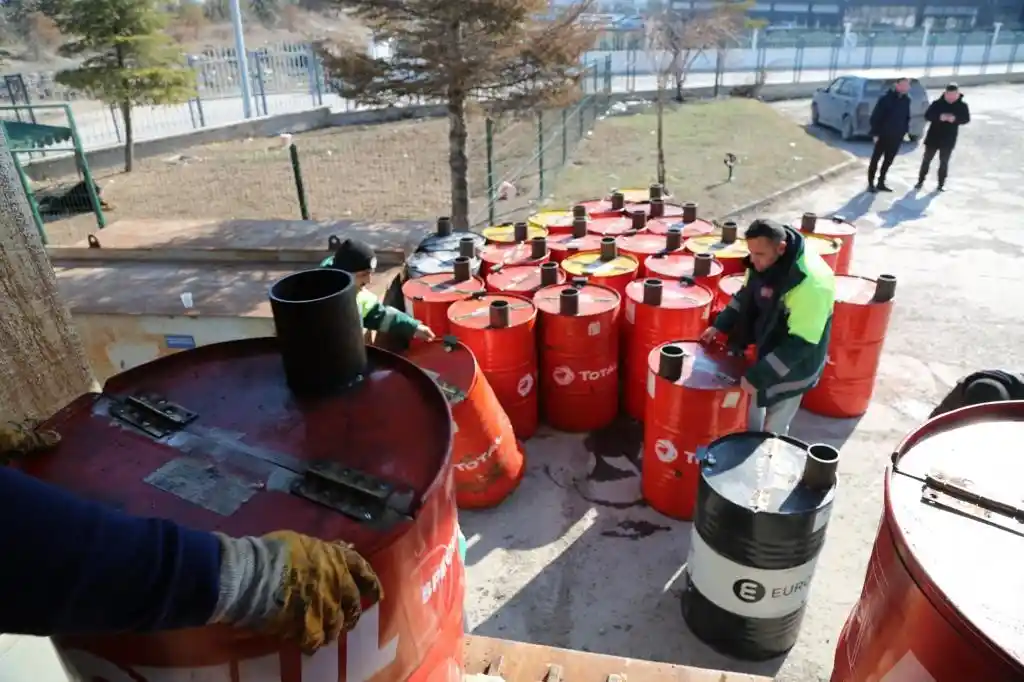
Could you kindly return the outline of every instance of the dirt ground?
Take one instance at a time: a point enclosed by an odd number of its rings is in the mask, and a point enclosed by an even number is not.
[[[726,99],[672,106],[665,114],[664,137],[667,188],[680,200],[697,201],[703,215],[718,216],[847,160],[846,154],[806,135],[802,128],[764,103],[747,99]],[[556,194],[546,202],[553,206],[564,206],[576,200],[599,197],[613,188],[645,187],[657,179],[656,116],[652,107],[644,113],[609,117],[598,124],[591,138],[580,147],[573,162],[559,175]],[[727,168],[723,161],[729,152],[738,158],[732,182],[727,182]]]

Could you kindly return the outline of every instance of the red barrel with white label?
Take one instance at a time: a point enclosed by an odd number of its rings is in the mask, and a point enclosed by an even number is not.
[[[804,213],[801,219],[799,231],[806,235],[821,236],[838,239],[843,243],[833,268],[837,275],[849,274],[851,268],[854,250],[854,245],[857,229],[852,223],[837,215],[827,219],[820,219],[815,213]]]
[[[487,290],[494,293],[508,293],[530,296],[542,287],[565,283],[566,276],[557,263],[547,262],[537,266],[513,266],[504,268],[487,276]]]
[[[688,278],[716,292],[717,284],[722,275],[723,267],[711,254],[701,254],[695,255],[684,251],[664,254],[655,254],[647,258],[644,264],[648,276],[657,278],[678,280],[684,278]]]
[[[812,413],[833,418],[851,418],[863,415],[869,408],[883,347],[894,302],[896,279],[894,275],[880,275],[877,280],[851,276],[835,276],[835,303],[826,363],[818,384],[804,395],[801,406]]]
[[[457,257],[454,272],[432,274],[408,280],[402,285],[405,312],[427,326],[438,336],[447,335],[449,328],[447,309],[453,303],[484,290],[484,281],[470,275],[470,259],[465,257]]]
[[[1017,682],[1024,679],[1024,641],[1021,616],[1024,612],[1024,536],[1020,531],[1020,482],[1024,476],[1024,462],[1016,445],[1024,441],[1024,401],[980,404],[955,410],[928,421],[898,444],[886,474],[882,520],[868,564],[862,592],[839,637],[831,682]]]
[[[718,437],[747,429],[749,397],[739,386],[745,367],[743,360],[729,355],[719,349],[706,348],[697,342],[681,341],[661,345],[651,350],[648,357],[647,400],[644,412],[644,440],[641,479],[642,494],[651,507],[669,517],[687,521],[692,519],[700,472],[697,452]]]
[[[637,277],[646,276],[646,268],[644,264],[649,257],[655,254],[662,254],[666,255],[676,252],[682,252],[682,232],[678,229],[674,229],[667,234],[653,234],[645,232],[631,233],[620,236],[616,241],[619,252],[636,258],[640,265]]]
[[[537,361],[535,337],[536,308],[530,300],[521,296],[509,294],[483,294],[453,304],[448,311],[451,333],[470,349],[512,423],[517,439],[526,440],[534,434],[538,426]]]
[[[546,237],[535,237],[528,242],[512,244],[499,243],[486,245],[480,251],[481,266],[480,273],[484,277],[503,268],[513,266],[536,266],[548,261],[549,255]]]
[[[627,415],[643,422],[647,396],[648,360],[651,349],[674,340],[697,340],[708,324],[713,293],[704,287],[688,281],[677,281],[648,278],[632,282],[627,286],[623,317],[625,350],[624,356],[623,389],[624,407]]]
[[[606,427],[614,420],[618,412],[619,376],[619,294],[612,289],[582,282],[546,287],[538,292],[533,300],[540,312],[539,331],[541,400],[544,419],[552,428],[572,432],[586,432]]]
[[[723,266],[723,275],[737,274],[743,272],[745,268],[745,260],[749,255],[746,240],[738,237],[738,227],[735,222],[729,222],[724,224],[721,230],[713,234],[687,239],[684,245],[687,250],[694,254],[712,254]]]
[[[631,256],[619,254],[614,238],[603,237],[600,250],[592,252],[584,252],[569,257],[561,262],[561,266],[571,278],[583,278],[595,284],[608,287],[616,291],[621,299],[625,294],[625,287],[636,278],[640,266],[637,259]]]
[[[235,628],[212,626],[162,632],[60,637],[59,644],[83,680],[113,682],[361,682],[376,679],[457,682],[461,679],[464,573],[460,559],[451,455],[452,425],[447,402],[436,384],[411,362],[381,349],[363,346],[353,278],[340,270],[298,271],[273,285],[270,298],[278,336],[216,343],[164,357],[110,378],[101,393],[84,394],[46,423],[62,435],[62,442],[47,454],[22,461],[23,471],[87,499],[137,515],[171,519],[193,529],[222,532],[237,537],[290,529],[324,539],[350,542],[369,560],[382,582],[386,598],[366,608],[354,629],[310,656],[303,656],[296,645]]]
[[[524,448],[516,439],[509,419],[470,350],[450,337],[444,340],[430,343],[406,353],[406,358],[413,362],[438,383],[449,403],[454,423],[453,456],[456,499],[459,508],[473,509],[494,507],[502,502],[516,489],[525,472]]]

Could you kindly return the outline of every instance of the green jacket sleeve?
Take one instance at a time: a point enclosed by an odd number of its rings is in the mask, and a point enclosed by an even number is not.
[[[791,369],[805,357],[816,350],[827,327],[833,309],[834,291],[812,279],[807,279],[784,296],[782,301],[787,313],[787,337],[774,350],[763,357],[747,371],[746,378],[754,387],[760,390],[785,380]]]
[[[418,320],[392,307],[383,305],[373,293],[364,289],[359,292],[357,299],[364,328],[393,335],[403,341],[408,341],[412,339],[420,324]]]
[[[731,299],[725,308],[719,312],[714,321],[713,326],[720,332],[727,335],[730,333],[742,313],[742,302],[746,296],[746,290],[749,274],[745,274],[743,285]]]

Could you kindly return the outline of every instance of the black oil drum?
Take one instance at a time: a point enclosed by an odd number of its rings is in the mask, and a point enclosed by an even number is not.
[[[411,255],[406,261],[406,271],[408,279],[415,279],[427,275],[448,272],[453,272],[455,259],[461,255],[459,250],[452,251],[418,252]],[[470,262],[471,275],[476,276],[479,272],[481,263],[480,259],[473,257]]]
[[[449,218],[443,217],[438,219],[435,232],[425,237],[415,251],[431,253],[442,251],[459,251],[461,239],[468,237],[472,239],[477,249],[482,248],[487,241],[481,234],[465,231],[454,231]]]
[[[719,652],[743,660],[764,660],[786,653],[796,643],[818,556],[824,543],[836,486],[837,451],[827,444],[810,445],[789,437],[759,432],[730,434],[711,443],[701,455],[702,462],[682,604],[683,617],[694,635]]]

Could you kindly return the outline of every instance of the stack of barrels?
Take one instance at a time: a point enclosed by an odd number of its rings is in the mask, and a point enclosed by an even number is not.
[[[586,432],[609,426],[621,412],[645,424],[642,491],[650,505],[664,514],[684,520],[693,516],[701,449],[717,438],[746,429],[749,398],[739,386],[748,361],[695,343],[701,333],[743,285],[748,248],[735,222],[714,223],[701,217],[695,202],[675,203],[658,184],[644,190],[615,191],[603,198],[579,202],[567,211],[542,211],[525,221],[487,227],[478,233],[452,231],[449,218],[439,218],[437,233],[427,240],[447,248],[437,262],[450,264],[446,270],[413,275],[403,286],[406,311],[430,326],[443,342],[415,345],[409,357],[431,371],[450,397],[456,423],[455,466],[459,505],[478,508],[498,504],[514,490],[525,469],[525,443],[543,423],[561,431]],[[849,275],[855,228],[841,219],[822,220],[806,213],[798,225],[808,247],[814,249],[837,273],[837,301],[828,362],[822,381],[805,399],[807,409],[834,417],[856,416],[867,408],[892,303],[895,280],[886,274],[874,280]]]

